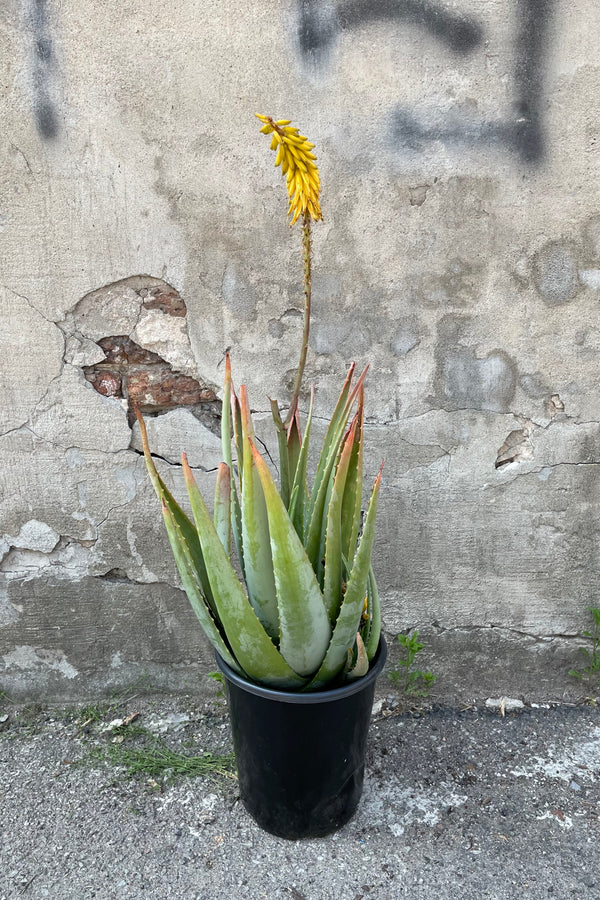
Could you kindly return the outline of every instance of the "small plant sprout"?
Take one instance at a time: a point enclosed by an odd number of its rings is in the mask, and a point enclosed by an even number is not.
[[[418,640],[418,631],[414,630],[411,634],[400,634],[396,637],[401,648],[401,655],[396,668],[388,674],[389,678],[399,690],[407,696],[414,696],[427,697],[438,676],[429,671],[411,670],[416,657],[424,648],[424,644]]]
[[[594,689],[600,686],[600,608],[588,607],[593,617],[593,629],[582,631],[582,636],[588,638],[591,643],[591,647],[580,647],[579,650],[586,658],[587,664],[584,668],[579,670],[573,669],[569,670],[569,675],[587,684]]]
[[[217,694],[216,693],[217,698],[223,698],[225,695],[224,687],[225,689],[225,682],[224,677],[221,672],[217,671],[212,671],[208,673],[208,677],[212,679],[217,683],[218,687]]]

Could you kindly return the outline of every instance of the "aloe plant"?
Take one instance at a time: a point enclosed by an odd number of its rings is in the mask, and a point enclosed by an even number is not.
[[[292,399],[283,421],[276,401],[270,401],[278,441],[280,469],[279,488],[258,449],[246,389],[242,386],[237,396],[232,384],[230,359],[227,354],[221,425],[223,460],[218,470],[213,515],[209,511],[183,453],[182,463],[192,514],[191,519],[176,502],[159,475],[152,458],[142,416],[137,412],[148,471],[161,502],[165,525],[183,587],[208,638],[225,662],[244,677],[276,689],[314,691],[365,675],[379,645],[381,626],[379,597],[371,563],[381,470],[375,479],[363,523],[361,510],[363,481],[364,387],[366,369],[356,380],[354,363],[350,368],[328,426],[310,491],[307,474],[314,396],[312,391],[305,433],[301,433],[298,399],[307,354],[311,303],[311,222],[321,219],[319,200],[320,181],[312,144],[286,121],[260,116],[263,132],[272,135],[271,146],[286,178],[292,223],[302,216],[304,295],[304,325],[300,358]],[[241,579],[233,563],[237,557]]]
[[[219,654],[234,670],[256,682],[286,690],[319,690],[337,681],[365,675],[379,644],[380,630],[379,598],[370,562],[381,473],[375,479],[360,538],[361,516],[364,395],[364,372],[352,387],[354,365],[350,368],[323,443],[311,491],[308,487],[306,472],[312,416],[311,404],[305,434],[301,438],[298,414],[284,434],[288,439],[282,449],[291,487],[286,503],[256,445],[246,390],[241,387],[239,400],[232,386],[230,362],[227,356],[222,419],[222,436],[226,460],[219,466],[212,517],[183,453],[182,464],[193,518],[188,517],[166,487],[152,459],[142,415],[138,415],[147,467],[162,508],[166,529],[184,589],[205,633]],[[238,456],[234,467],[229,439],[232,419]],[[231,558],[237,547],[242,578],[237,575]]]

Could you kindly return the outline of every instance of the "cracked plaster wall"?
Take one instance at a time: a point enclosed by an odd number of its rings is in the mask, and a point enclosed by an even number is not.
[[[597,604],[600,434],[600,191],[597,131],[600,11],[593,1],[506,5],[496,0],[430,5],[436,14],[394,19],[394,3],[361,17],[362,4],[300,2],[160,5],[116,2],[47,5],[41,26],[32,0],[9,0],[0,10],[0,77],[3,89],[0,168],[0,391],[0,687],[15,696],[74,698],[146,678],[148,685],[187,688],[214,665],[178,585],[131,417],[131,400],[145,408],[160,471],[178,496],[184,496],[178,456],[185,447],[207,498],[215,486],[223,352],[230,346],[237,383],[248,382],[253,407],[267,411],[266,395],[286,397],[301,325],[298,236],[286,231],[284,193],[252,115],[256,111],[292,116],[317,144],[324,186],[324,222],[315,229],[314,317],[307,381],[316,380],[318,417],[329,411],[348,362],[369,363],[367,474],[386,458],[376,559],[388,634],[418,626],[445,695],[517,694],[564,696],[589,604]],[[541,48],[528,94],[539,112],[540,153],[534,160],[475,123],[521,114],[515,85],[534,71],[519,33],[520,10],[538,9],[530,43]],[[421,122],[420,138],[399,136],[399,123]]]

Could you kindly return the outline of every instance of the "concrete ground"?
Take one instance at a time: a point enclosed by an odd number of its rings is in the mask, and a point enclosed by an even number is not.
[[[403,709],[387,699],[377,704],[370,735],[364,795],[356,817],[337,834],[318,840],[288,842],[259,831],[238,801],[237,784],[231,773],[192,777],[154,770],[131,776],[123,765],[142,758],[131,753],[146,748],[153,765],[159,763],[158,746],[191,756],[232,751],[225,706],[219,701],[203,704],[188,698],[164,696],[156,699],[122,697],[108,706],[56,711],[12,706],[5,698],[0,714],[0,900],[47,898],[54,900],[150,900],[171,897],[186,900],[260,900],[376,900],[395,897],[416,900],[498,900],[522,898],[600,898],[600,710],[591,706],[527,706],[514,712],[486,707]]]

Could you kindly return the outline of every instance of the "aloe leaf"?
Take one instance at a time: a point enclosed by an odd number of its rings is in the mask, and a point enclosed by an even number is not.
[[[368,611],[370,616],[368,637],[366,643],[366,648],[369,661],[371,661],[376,654],[379,643],[381,632],[381,619],[380,600],[376,582],[372,567],[369,568],[369,582],[368,586],[369,602],[369,607]]]
[[[294,416],[287,429],[287,453],[290,485],[294,485],[295,475],[300,455],[302,442],[299,413],[298,409],[296,406]]]
[[[226,353],[225,360],[225,375],[222,405],[221,424],[221,437],[223,459],[231,471],[232,466],[231,443],[231,391],[232,387],[231,372],[231,365],[229,353]]]
[[[351,390],[351,385],[356,363],[352,363],[347,375],[327,430],[315,476],[311,498],[311,511],[315,501],[319,494],[322,481],[327,478],[331,467],[331,456],[335,461],[338,447],[345,429],[351,409],[366,377],[368,366],[364,369],[353,388]]]
[[[363,676],[368,673],[370,660],[369,660],[364,643],[359,632],[356,633],[356,652],[357,650],[356,660],[353,667],[348,670],[345,674],[345,680],[350,681]]]
[[[231,481],[231,523],[233,538],[238,560],[245,580],[245,576],[242,539],[242,518],[241,509],[236,486],[235,481],[232,476]]]
[[[229,466],[230,484],[230,511],[229,515],[230,529],[233,534],[235,548],[242,572],[244,568],[243,564],[241,526],[241,511],[234,477],[231,447],[231,430],[232,418],[234,423],[234,431],[238,422],[236,421],[237,403],[237,397],[231,396],[234,394],[231,373],[231,364],[228,352],[225,361],[225,375],[222,408],[221,430],[222,452],[225,463]],[[228,555],[231,555],[231,542],[230,537],[228,544],[224,545]],[[238,474],[241,466],[241,459],[238,458]],[[240,457],[239,448],[238,457]]]
[[[355,552],[360,528],[361,517],[363,474],[363,434],[364,412],[364,389],[362,386],[358,395],[358,406],[356,416],[357,423],[345,486],[341,517],[342,527],[342,544],[343,552],[348,560],[352,560]]]
[[[230,556],[231,548],[231,476],[229,467],[224,461],[219,465],[215,491],[214,510],[213,515],[216,530],[228,556]]]
[[[353,646],[363,610],[370,568],[370,563],[375,531],[375,521],[381,478],[381,469],[373,486],[362,536],[357,550],[344,597],[329,646],[322,665],[306,689],[311,690],[319,689],[333,679],[344,666],[348,651]]]
[[[311,512],[320,490],[322,481],[325,477],[331,449],[333,445],[337,447],[345,426],[349,413],[347,406],[351,383],[355,369],[355,362],[350,367],[328,426],[314,479],[310,502]]]
[[[321,562],[323,549],[324,525],[327,504],[331,489],[332,472],[337,455],[332,456],[326,473],[327,477],[322,480],[318,495],[313,505],[309,504],[307,512],[311,512],[306,531],[305,544],[307,553],[316,574],[320,574],[322,570]],[[335,449],[339,452],[339,446]]]
[[[331,494],[327,507],[325,544],[324,551],[324,587],[323,591],[324,601],[331,623],[336,621],[342,597],[342,557],[343,553],[342,540],[342,508],[344,496],[344,490],[357,426],[356,419],[345,438],[338,466],[332,481]]]
[[[241,489],[242,485],[243,451],[242,428],[241,421],[241,413],[240,404],[232,384],[231,389],[231,408],[234,437],[236,447],[237,459],[237,471]]]
[[[163,499],[162,504],[163,515],[167,532],[179,574],[185,591],[193,610],[210,642],[227,664],[240,674],[245,674],[227,646],[207,606],[195,573],[191,550],[184,537],[171,511]]]
[[[209,561],[208,572],[211,586],[220,621],[236,659],[249,677],[264,684],[283,689],[295,689],[306,683],[287,663],[264,629],[252,607],[238,579],[215,529],[211,517],[185,458],[183,468],[193,513],[204,556]]]
[[[171,494],[158,472],[151,455],[144,419],[136,406],[135,411],[140,428],[143,449],[147,470],[156,493],[160,500],[165,502],[179,527],[192,555],[193,566],[198,573],[203,593],[214,613],[216,613],[212,593],[203,555],[196,528]]]
[[[232,505],[231,518],[232,529],[235,547],[240,566],[245,578],[242,541],[242,520],[240,502],[238,493],[233,475],[233,465],[231,471],[231,501]],[[237,458],[237,471],[241,492],[243,477],[243,449],[240,405],[232,383],[230,387],[231,395],[231,414]]]
[[[352,406],[366,375],[366,368],[362,373],[354,388],[350,391],[351,378],[354,368],[354,363],[349,371],[329,426],[321,452],[309,505],[310,518],[306,536],[306,546],[308,555],[316,571],[318,570],[320,557],[320,544],[324,511],[331,473],[336,461],[346,425]]]
[[[314,400],[314,387],[312,387],[308,417],[304,437],[302,441],[291,494],[289,512],[296,531],[303,541],[305,536],[305,519],[307,506],[309,501],[306,475]]]
[[[251,445],[255,462],[262,484],[268,515],[272,557],[280,620],[280,651],[291,667],[301,675],[310,675],[320,666],[330,641],[331,629],[323,598],[312,567],[299,537],[287,512],[266,464],[255,447]]]
[[[270,398],[271,411],[277,434],[280,465],[280,493],[286,508],[289,506],[291,489],[290,482],[289,461],[285,427],[281,418],[277,401]]]
[[[276,642],[279,638],[279,616],[269,532],[269,522],[261,480],[258,474],[251,449],[250,436],[253,431],[246,389],[243,385],[240,390],[241,419],[243,446],[243,474],[241,503],[242,521],[242,546],[245,578],[250,601],[258,617],[269,636]]]

